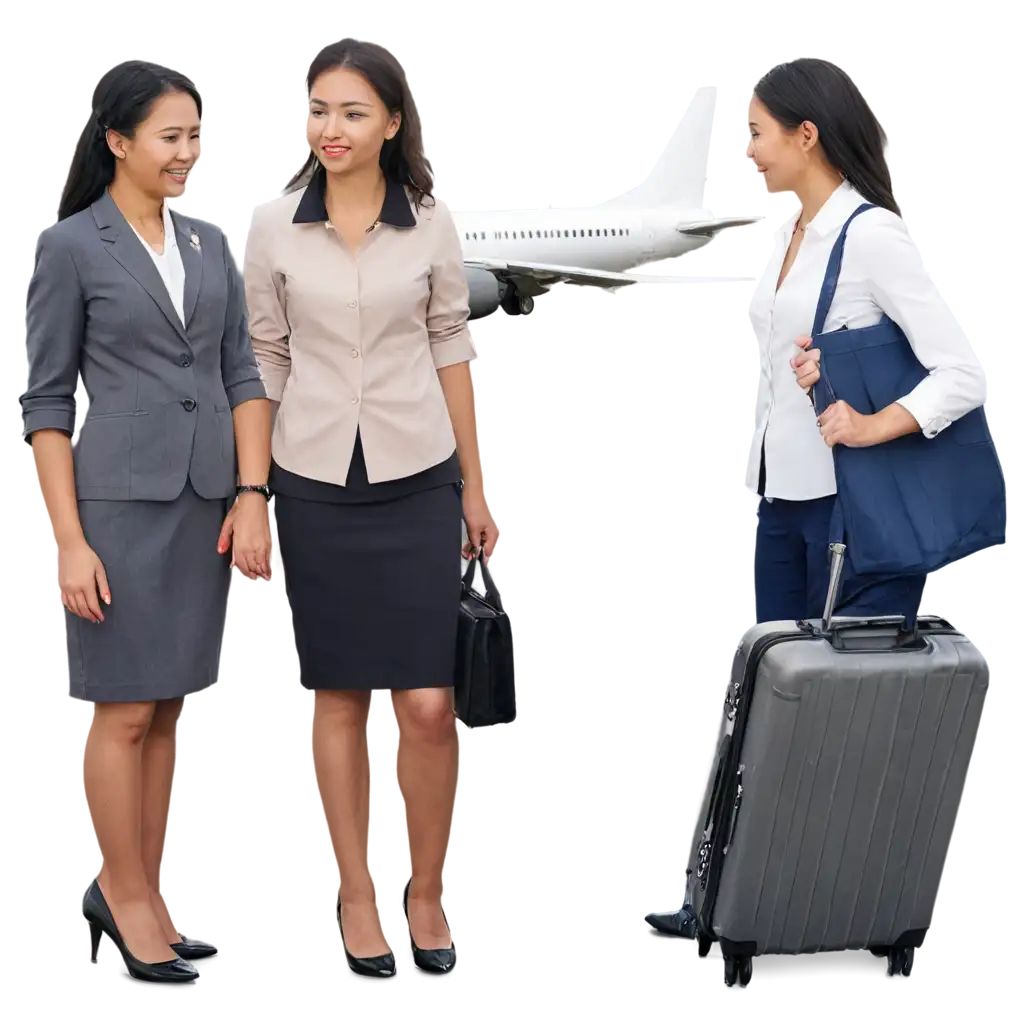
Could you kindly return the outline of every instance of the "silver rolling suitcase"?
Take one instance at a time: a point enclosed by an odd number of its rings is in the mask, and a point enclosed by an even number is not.
[[[867,948],[888,960],[890,974],[908,975],[928,929],[988,686],[987,663],[969,640],[940,618],[919,618],[915,631],[905,632],[903,618],[835,619],[832,614],[844,548],[835,544],[829,598],[822,621],[764,623],[748,631],[736,652],[715,759],[693,838],[682,917],[703,958],[716,940],[723,950],[726,985],[750,982],[753,956]]]

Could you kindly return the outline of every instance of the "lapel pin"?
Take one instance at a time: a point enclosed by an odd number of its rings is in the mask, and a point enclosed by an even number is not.
[[[201,246],[199,237],[196,231],[192,230],[190,237],[190,243],[193,248],[197,251],[201,251]]]

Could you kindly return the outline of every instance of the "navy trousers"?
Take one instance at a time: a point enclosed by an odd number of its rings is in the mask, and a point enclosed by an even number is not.
[[[834,498],[828,497],[803,501],[762,500],[759,506],[755,556],[756,613],[758,622],[822,618],[830,574],[829,529]],[[835,609],[836,615],[904,615],[911,626],[916,620],[926,579],[925,574],[866,581],[852,575],[848,561],[845,566]]]

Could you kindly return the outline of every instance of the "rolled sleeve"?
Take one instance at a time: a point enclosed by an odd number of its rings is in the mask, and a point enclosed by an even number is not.
[[[250,339],[243,281],[225,238],[223,242],[226,275],[228,280],[228,301],[224,335],[222,342],[221,373],[226,394],[231,409],[246,401],[267,397]]]
[[[248,311],[248,327],[251,343],[268,399],[280,402],[291,368],[289,341],[290,330],[285,309],[283,279],[274,271],[267,237],[257,208],[253,215],[247,240],[244,259],[244,288]]]
[[[433,361],[436,369],[475,359],[477,355],[468,323],[470,309],[468,287],[464,271],[462,250],[455,225],[447,206],[441,200],[435,200],[434,225],[436,240],[431,267],[430,290],[426,321]]]
[[[881,309],[901,327],[920,362],[930,372],[910,392],[897,401],[916,419],[925,437],[933,437],[963,415],[984,404],[987,390],[985,374],[965,334],[924,267],[920,254],[902,219],[885,210],[864,234],[863,243],[873,298]]]
[[[37,245],[34,270],[28,290],[26,321],[26,342],[28,361],[28,388],[20,399],[23,418],[23,438],[31,444],[34,431],[56,428],[70,436],[74,435],[76,410],[75,393],[77,386],[85,321],[85,301],[80,279],[71,252],[52,227],[41,234]]]

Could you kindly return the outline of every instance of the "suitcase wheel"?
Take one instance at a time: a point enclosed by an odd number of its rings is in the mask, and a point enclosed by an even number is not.
[[[705,935],[703,932],[699,932],[697,937],[698,941],[698,953],[699,957],[703,958],[707,956],[713,944],[713,940]]]
[[[725,984],[732,988],[738,979],[741,987],[746,987],[752,977],[752,957],[742,957],[724,956],[724,976]]]
[[[907,977],[911,974],[914,960],[914,947],[897,947],[888,952],[888,969],[887,973],[889,977],[900,975]]]

